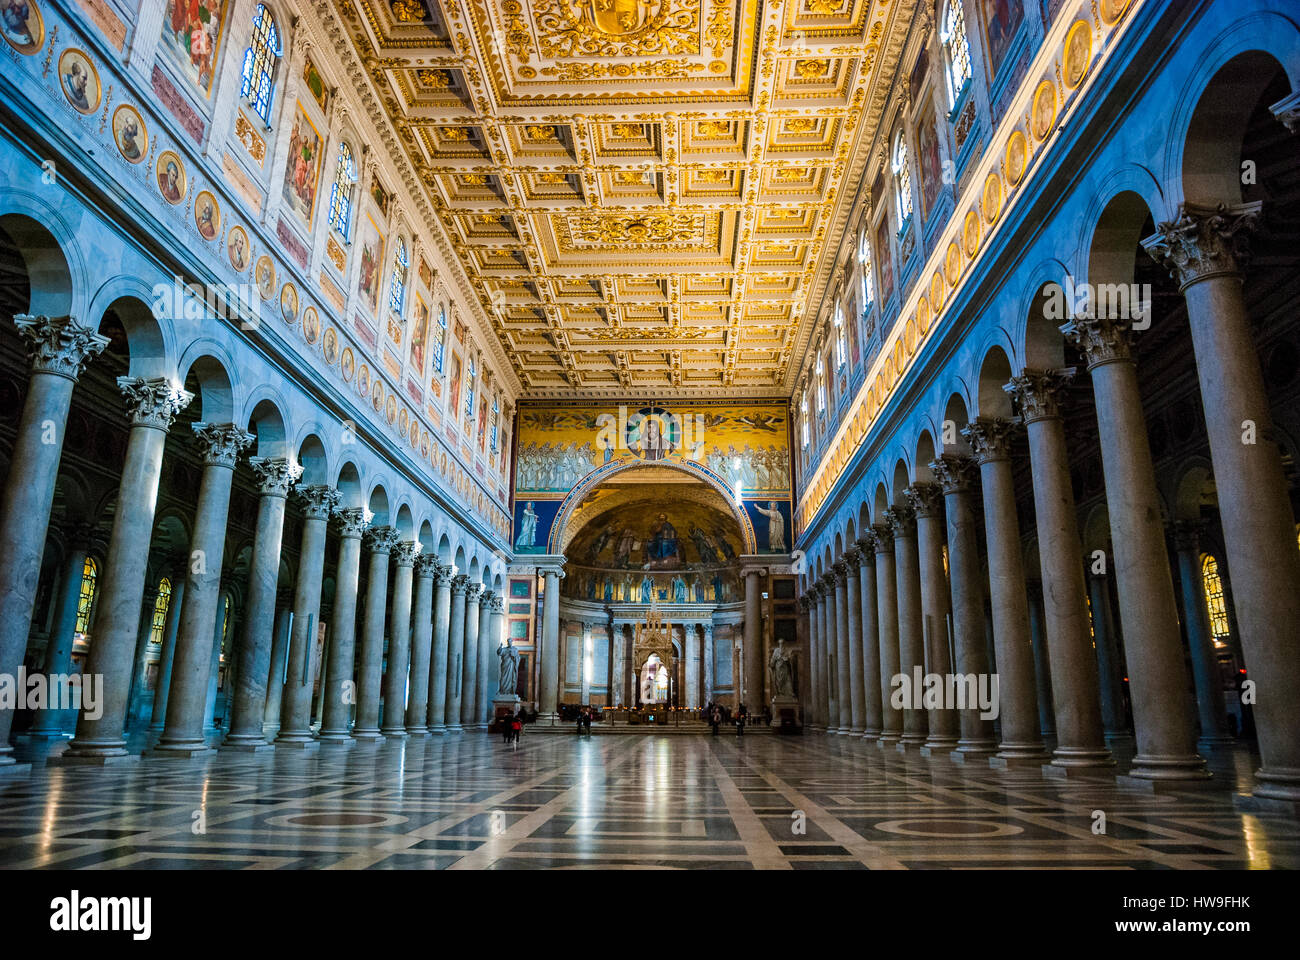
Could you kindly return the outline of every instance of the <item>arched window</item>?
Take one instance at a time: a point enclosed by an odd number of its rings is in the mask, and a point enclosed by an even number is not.
[[[465,406],[465,415],[467,424],[472,421],[473,415],[476,374],[476,363],[474,358],[471,354],[468,361],[468,371],[466,383]]]
[[[149,641],[152,644],[162,644],[166,620],[169,608],[172,590],[171,584],[168,578],[164,577],[158,583],[157,593],[151,618]]]
[[[247,99],[256,113],[269,125],[274,89],[274,77],[282,49],[279,32],[273,16],[264,4],[258,4],[254,15],[252,39],[245,53],[242,67],[241,96]]]
[[[434,346],[434,369],[437,374],[443,373],[445,343],[447,331],[447,319],[445,305],[439,304],[438,317],[439,330],[437,340]]]
[[[390,311],[400,320],[403,311],[405,288],[409,263],[406,246],[403,239],[399,237],[396,248],[390,286]]]
[[[819,414],[824,412],[826,407],[826,395],[824,369],[824,364],[820,352],[817,358],[816,372],[817,378],[817,411]]]
[[[1203,585],[1212,636],[1216,643],[1221,643],[1229,634],[1229,629],[1223,585],[1216,558],[1209,554],[1204,554],[1201,561]]]
[[[912,213],[912,196],[908,158],[908,151],[904,135],[901,130],[896,137],[894,153],[893,170],[896,186],[896,198],[900,223],[900,235]]]
[[[329,226],[346,240],[350,234],[353,189],[357,179],[356,165],[350,145],[345,141],[341,141],[329,205]]]
[[[846,338],[842,305],[837,305],[834,316],[835,338],[835,357],[837,370],[843,367],[847,359]]]
[[[88,632],[93,607],[97,589],[98,568],[94,558],[87,557],[83,565],[83,570],[79,594],[76,619],[74,632],[78,634],[84,634]]]
[[[944,20],[941,36],[947,55],[947,75],[950,98],[950,104],[955,107],[958,98],[964,90],[971,77],[970,55],[961,0],[950,0]]]
[[[800,410],[801,444],[805,449],[809,446],[810,440],[808,398],[807,389],[805,386],[801,396]]]
[[[498,445],[499,399],[494,395],[492,403],[490,438],[491,451],[494,456],[497,453]]]
[[[860,238],[858,253],[858,260],[860,267],[864,309],[870,307],[874,300],[874,287],[871,272],[872,271],[870,242],[865,228]]]

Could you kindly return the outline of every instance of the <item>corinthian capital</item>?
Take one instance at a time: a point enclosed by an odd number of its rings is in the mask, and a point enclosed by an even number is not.
[[[327,520],[340,501],[341,495],[339,491],[329,485],[319,484],[298,488],[297,492],[303,503],[304,515],[309,519]]]
[[[1213,207],[1184,203],[1179,205],[1178,218],[1174,221],[1160,223],[1154,235],[1142,241],[1142,245],[1149,255],[1168,269],[1182,288],[1201,280],[1220,275],[1241,275],[1249,258],[1248,236],[1258,227],[1262,203],[1255,202],[1230,206],[1223,204]]]
[[[466,603],[478,603],[481,594],[483,590],[482,584],[478,583],[469,583],[466,588]]]
[[[392,553],[392,558],[398,567],[413,567],[421,544],[417,541],[403,541],[395,544]]]
[[[925,481],[919,481],[905,489],[904,493],[909,505],[919,518],[933,518],[941,515],[943,503],[943,491],[937,483]]]
[[[882,522],[873,526],[875,553],[880,554],[892,553],[894,542],[894,535],[892,526],[888,519],[888,509],[882,516]]]
[[[878,538],[874,529],[868,529],[857,539],[856,544],[858,549],[862,564],[866,565],[870,565],[874,564],[874,555],[876,550]]]
[[[1103,364],[1124,360],[1131,361],[1129,322],[1121,319],[1103,318],[1076,318],[1058,328],[1067,340],[1083,353],[1087,360],[1089,370]]]
[[[807,613],[811,607],[812,601],[810,594],[806,593],[798,598],[798,604],[799,608],[802,613]]]
[[[254,437],[232,423],[211,423],[199,422],[191,425],[201,449],[205,466],[217,466],[233,468],[241,452],[253,444]]]
[[[884,512],[884,519],[891,529],[894,539],[915,537],[916,533],[915,520],[915,511],[910,504],[887,508]]]
[[[944,494],[969,491],[974,469],[974,462],[971,458],[950,454],[943,454],[928,463],[931,471],[941,486]]]
[[[436,564],[434,571],[435,586],[450,586],[455,569],[450,565],[439,563]]]
[[[103,351],[110,341],[90,328],[79,323],[71,316],[56,317],[25,315],[14,315],[14,322],[26,344],[33,372],[57,374],[75,380],[84,369],[89,360]]]
[[[1039,371],[1026,369],[1003,387],[1004,391],[1018,399],[1021,406],[1022,418],[1026,424],[1041,420],[1061,417],[1059,402],[1061,392],[1073,377],[1074,368]]]
[[[260,495],[286,498],[293,484],[301,477],[302,467],[292,462],[287,458],[250,457],[249,463],[257,480]]]
[[[338,524],[339,534],[341,538],[361,539],[366,527],[365,510],[359,508],[351,508],[337,509],[334,514]]]
[[[366,531],[364,542],[371,552],[376,553],[390,554],[398,542],[398,531],[391,526],[381,525],[369,527]]]
[[[437,556],[431,553],[421,553],[414,559],[414,572],[416,577],[425,579],[432,578],[435,574],[439,564]]]
[[[127,412],[131,425],[151,427],[165,431],[169,429],[177,413],[187,407],[194,395],[174,385],[165,377],[144,378],[118,377],[116,383],[126,399]]]
[[[960,432],[970,445],[975,456],[976,462],[980,464],[1009,459],[1011,435],[1018,425],[1016,421],[1004,418],[980,417],[968,423]]]
[[[502,597],[498,595],[493,595],[490,604],[490,609],[493,614],[504,613],[504,602]]]
[[[452,578],[451,584],[451,588],[453,595],[464,595],[469,581],[468,575],[458,574]]]

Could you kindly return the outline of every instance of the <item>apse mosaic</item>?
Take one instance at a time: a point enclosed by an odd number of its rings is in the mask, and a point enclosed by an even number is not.
[[[564,498],[595,470],[620,465],[689,463],[721,483],[729,499],[743,507],[754,530],[759,552],[783,553],[789,550],[790,476],[787,411],[784,404],[712,405],[700,404],[565,404],[527,405],[520,408],[516,457],[514,550],[518,553],[546,553],[553,523]],[[721,556],[744,549],[742,544],[703,543],[704,550],[687,534],[685,550],[692,562],[705,562],[704,554]],[[607,541],[600,552],[605,555],[613,547]]]

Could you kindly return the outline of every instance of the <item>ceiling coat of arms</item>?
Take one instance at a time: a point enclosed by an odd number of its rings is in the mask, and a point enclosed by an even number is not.
[[[645,54],[694,54],[699,52],[699,0],[540,0],[532,7],[542,55],[548,57],[589,56],[629,56]]]

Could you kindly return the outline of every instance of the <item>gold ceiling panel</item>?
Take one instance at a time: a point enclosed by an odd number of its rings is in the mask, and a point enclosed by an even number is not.
[[[321,0],[332,5],[395,128],[415,176],[514,368],[526,395],[623,394],[666,387],[704,395],[721,387],[764,397],[789,391],[791,359],[814,321],[804,303],[832,267],[826,260],[840,238],[846,172],[877,131],[880,85],[889,82],[916,0]]]

